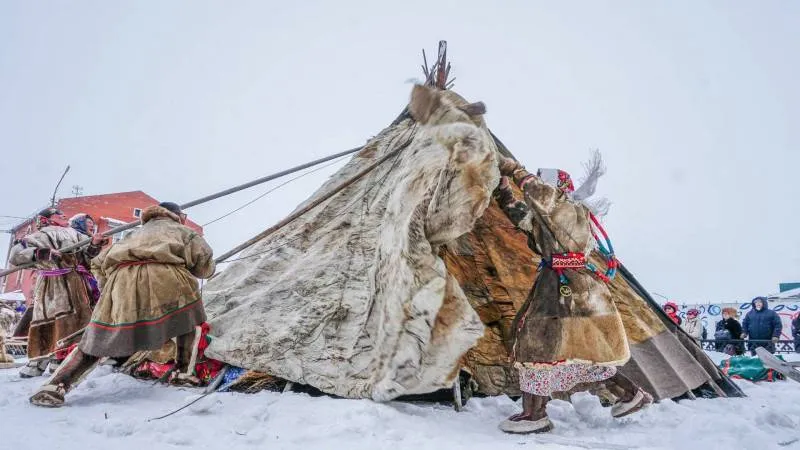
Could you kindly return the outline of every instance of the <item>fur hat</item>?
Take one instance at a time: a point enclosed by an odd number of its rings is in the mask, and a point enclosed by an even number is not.
[[[52,207],[48,207],[40,211],[37,215],[40,217],[49,218],[54,215],[58,214],[63,216],[63,212],[56,208]]]
[[[179,216],[183,214],[181,209],[179,205],[173,202],[163,202],[158,205],[159,206],[166,209],[171,212]]]
[[[54,215],[63,215],[62,211],[56,208],[52,207],[48,207],[40,211],[37,215],[35,222],[36,229],[40,229],[51,225],[51,221],[50,218]]]

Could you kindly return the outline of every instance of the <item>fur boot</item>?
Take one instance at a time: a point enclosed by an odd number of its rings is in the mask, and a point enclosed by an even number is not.
[[[653,402],[653,397],[644,391],[639,389],[630,401],[623,401],[621,400],[612,406],[611,413],[614,418],[620,418],[632,414],[645,408]]]
[[[501,431],[512,434],[519,434],[542,433],[551,431],[554,427],[554,425],[547,416],[543,418],[535,421],[522,419],[518,420],[507,419],[500,423],[499,427]]]
[[[98,365],[100,358],[84,354],[77,347],[65,358],[55,371],[47,383],[40,388],[30,397],[29,402],[37,406],[48,407],[59,407],[64,404],[66,393],[73,389],[88,376],[89,373]]]
[[[50,360],[46,359],[35,361],[30,361],[21,369],[19,373],[21,378],[30,378],[37,377],[43,375]]]

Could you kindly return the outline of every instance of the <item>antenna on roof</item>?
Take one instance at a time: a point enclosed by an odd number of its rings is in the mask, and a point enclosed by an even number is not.
[[[423,72],[426,78],[425,85],[436,87],[443,90],[452,88],[455,78],[449,79],[451,66],[447,59],[447,42],[441,39],[438,46],[438,54],[436,62],[432,66],[428,67],[427,57],[424,49],[422,50],[423,56]]]

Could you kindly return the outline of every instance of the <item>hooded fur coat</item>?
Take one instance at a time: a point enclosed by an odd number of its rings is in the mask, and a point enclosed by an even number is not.
[[[623,366],[630,357],[630,350],[622,320],[607,285],[586,269],[566,269],[565,274],[569,281],[568,285],[572,293],[566,296],[561,294],[559,276],[549,265],[541,268],[526,302],[520,309],[513,325],[513,340],[512,357],[520,364],[554,363],[583,364],[606,366]],[[499,204],[506,210],[511,221],[529,235],[529,245],[546,260],[550,260],[554,253],[575,252],[589,254],[594,246],[590,225],[589,212],[585,205],[573,201],[561,190],[545,183],[534,175],[523,187],[524,201],[515,201],[512,190],[508,187],[498,188]],[[529,174],[523,170],[513,173],[517,184]],[[545,223],[534,220],[531,211],[535,207]],[[545,229],[552,231],[551,236]]]
[[[74,270],[63,275],[53,277],[37,276],[33,290],[33,311],[28,336],[28,357],[32,358],[44,355],[53,351],[57,341],[79,330],[87,324],[91,315],[91,294],[83,275]],[[84,237],[71,228],[56,226],[46,226],[24,238],[12,248],[9,260],[12,265],[21,265],[27,263],[34,263],[37,270],[47,270],[76,268],[81,266],[88,270],[90,265],[88,261],[99,253],[101,247],[89,245],[73,253],[63,254],[60,259],[50,258],[50,250],[59,249],[78,243]]]
[[[152,206],[142,211],[142,228],[103,251],[93,262],[94,273],[101,287],[101,296],[79,348],[88,355],[114,357],[129,356],[140,350],[158,350],[168,339],[191,332],[206,319],[197,278],[209,278],[216,270],[211,249],[202,236],[180,223],[177,215],[159,206]]]

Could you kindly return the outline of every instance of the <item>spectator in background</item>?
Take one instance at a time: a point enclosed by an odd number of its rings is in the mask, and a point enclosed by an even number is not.
[[[756,356],[755,349],[759,347],[764,347],[771,353],[775,353],[775,342],[779,339],[782,329],[782,324],[780,318],[777,313],[769,309],[767,299],[763,297],[757,297],[752,300],[752,309],[747,313],[743,322],[743,339],[749,339],[748,348],[751,352],[751,355]],[[753,341],[766,341],[764,342],[751,342]]]
[[[742,345],[731,341],[734,340],[740,340],[742,337],[742,325],[736,320],[737,310],[729,307],[722,310],[722,315],[723,319],[717,322],[714,335],[716,351],[726,353],[730,355],[738,354],[742,354],[744,350]]]
[[[665,310],[664,311],[675,324],[680,326],[682,322],[681,318],[677,314],[678,308],[676,304],[672,302],[668,302],[663,305],[662,309]]]
[[[691,337],[698,341],[702,339],[703,331],[703,326],[701,321],[699,317],[699,312],[696,308],[692,308],[687,311],[686,319],[681,326]]]
[[[795,314],[795,315],[791,323],[792,329],[792,334],[794,341],[794,350],[796,353],[800,353],[800,312]]]

